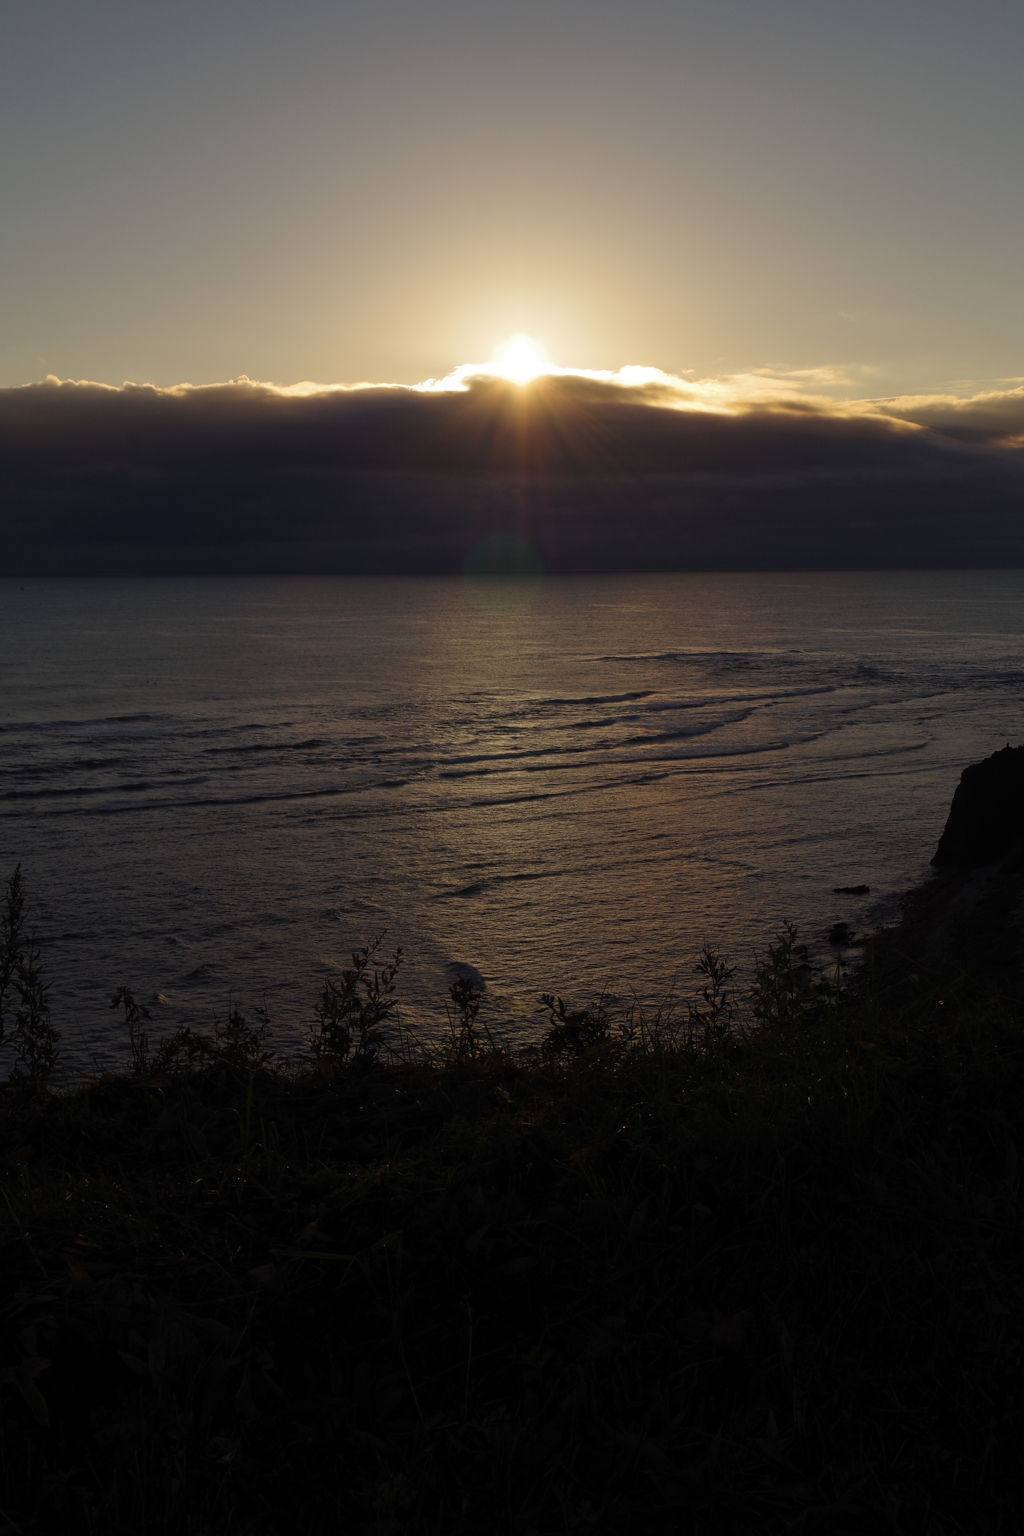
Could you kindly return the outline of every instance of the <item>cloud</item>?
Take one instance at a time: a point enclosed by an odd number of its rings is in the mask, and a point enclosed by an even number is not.
[[[911,422],[930,431],[936,439],[966,445],[1020,449],[1024,444],[1024,386],[1004,391],[987,391],[967,398],[945,395],[900,397],[873,403],[878,413]]]
[[[685,379],[642,367],[610,372],[554,371],[523,388],[479,367],[419,386],[272,386],[243,378],[211,386],[109,386],[53,379],[0,393],[0,575],[58,572],[457,571],[489,549],[523,549],[525,564],[555,570],[1024,565],[1024,391],[843,402],[813,393],[838,377],[834,369],[791,375],[756,373],[724,380]]]

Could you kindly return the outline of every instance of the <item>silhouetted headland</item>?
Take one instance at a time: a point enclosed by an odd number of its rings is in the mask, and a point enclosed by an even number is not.
[[[1022,918],[1020,909],[1024,890],[1024,746],[1008,746],[963,770],[932,863],[936,873],[905,895],[896,922],[876,933],[868,943],[864,971],[895,986],[918,989],[960,974],[982,984],[994,982],[1015,999],[1021,998],[1024,981],[1021,964]]]

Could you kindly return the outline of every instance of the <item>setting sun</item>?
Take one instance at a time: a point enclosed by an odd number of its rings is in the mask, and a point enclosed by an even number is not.
[[[549,365],[542,348],[534,339],[524,333],[518,333],[510,338],[498,349],[491,367],[492,371],[516,383],[525,384],[548,369]]]

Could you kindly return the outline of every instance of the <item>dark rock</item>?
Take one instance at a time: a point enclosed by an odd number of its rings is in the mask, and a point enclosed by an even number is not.
[[[933,866],[967,868],[988,863],[1007,856],[1018,849],[1024,836],[1024,746],[1015,748],[1008,747],[965,769],[955,792],[946,825],[932,862]]]
[[[487,984],[481,972],[474,966],[466,962],[450,962],[446,967],[447,976],[452,981],[462,981],[469,982],[472,987],[479,991],[487,991]]]
[[[830,945],[841,948],[849,946],[853,941],[854,936],[846,922],[835,922],[828,932],[828,941]]]
[[[862,896],[870,893],[870,886],[866,884],[860,884],[848,886],[838,887],[834,888],[834,894],[843,894],[857,896]]]

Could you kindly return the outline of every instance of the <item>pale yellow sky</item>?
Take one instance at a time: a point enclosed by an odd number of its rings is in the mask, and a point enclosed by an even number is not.
[[[376,6],[229,0],[219,7],[40,0],[5,17],[0,55],[0,385],[56,376],[165,384],[232,379],[416,382],[491,354],[513,332],[537,336],[555,362],[589,369],[644,365],[698,378],[807,373],[816,392],[856,398],[907,392],[971,393],[1024,375],[1024,159],[1019,152],[1019,59],[1024,56],[1024,11],[998,3],[823,6],[817,0],[519,4],[393,0]]]

